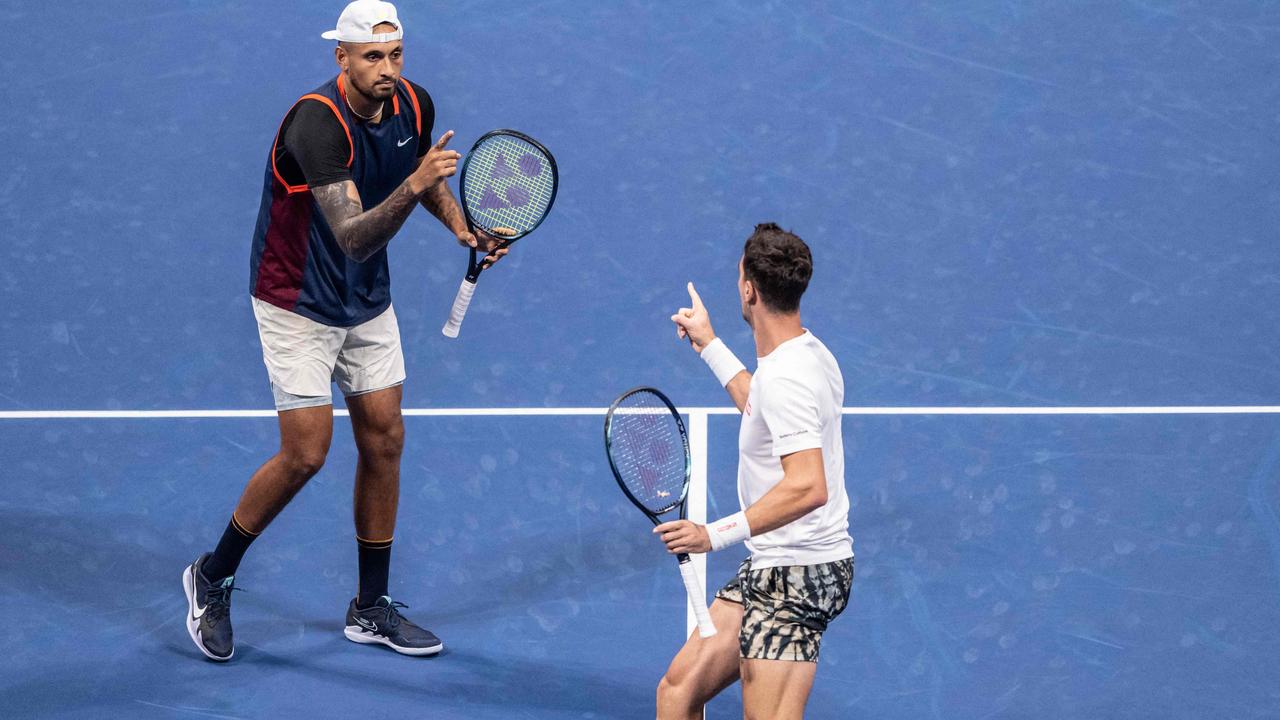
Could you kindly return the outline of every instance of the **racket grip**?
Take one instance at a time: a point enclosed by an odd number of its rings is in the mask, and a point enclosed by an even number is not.
[[[460,286],[448,318],[442,329],[443,335],[450,338],[456,338],[459,333],[460,327],[476,287],[476,283],[464,278]]]
[[[699,635],[705,639],[714,636],[717,631],[710,618],[704,592],[698,579],[692,562],[681,562],[679,566],[689,600],[692,605],[698,625]]]

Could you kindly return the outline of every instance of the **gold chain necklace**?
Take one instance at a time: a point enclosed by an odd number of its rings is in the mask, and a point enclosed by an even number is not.
[[[356,111],[352,105],[347,94],[343,93],[344,100],[352,114],[364,121],[372,121],[380,117],[383,111],[383,107],[384,103],[380,103],[377,112],[369,116],[365,116]]]

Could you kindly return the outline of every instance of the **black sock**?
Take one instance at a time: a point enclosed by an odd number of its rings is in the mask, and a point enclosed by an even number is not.
[[[202,566],[202,574],[209,580],[219,580],[228,576],[234,575],[244,554],[249,546],[258,535],[247,530],[237,521],[233,515],[219,543],[211,555]]]
[[[367,541],[357,537],[359,562],[359,585],[356,605],[361,609],[370,607],[382,596],[387,595],[390,556],[392,540],[378,541]]]

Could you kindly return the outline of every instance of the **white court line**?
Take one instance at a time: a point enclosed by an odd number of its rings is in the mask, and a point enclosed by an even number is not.
[[[1126,415],[1171,414],[1280,414],[1280,406],[1039,406],[974,406],[972,407],[850,407],[842,409],[845,415]]]
[[[845,415],[1162,415],[1280,414],[1280,406],[944,406],[888,406],[884,407],[847,407],[842,410]],[[0,420],[67,419],[189,419],[212,418],[274,418],[275,410],[33,410],[29,411],[0,411]],[[547,408],[520,407],[494,408],[404,408],[402,414],[408,417],[527,416],[603,416],[608,410],[603,407],[569,407]],[[739,411],[730,407],[685,407],[680,412],[691,415],[735,415]],[[348,410],[336,409],[335,416],[348,416]]]
[[[694,412],[689,415],[688,438],[690,453],[690,483],[687,496],[686,512],[687,520],[704,525],[707,521],[707,502],[708,488],[707,467],[708,443],[707,414]],[[698,553],[691,556],[699,586],[706,595],[706,554]],[[686,636],[697,628],[697,618],[694,612],[692,602],[687,602],[686,607]]]

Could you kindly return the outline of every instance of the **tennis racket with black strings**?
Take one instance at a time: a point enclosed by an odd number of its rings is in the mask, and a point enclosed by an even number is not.
[[[664,394],[652,387],[639,387],[625,393],[613,402],[606,415],[604,428],[606,451],[613,474],[625,494],[656,526],[663,522],[659,517],[678,509],[680,519],[686,519],[686,501],[691,471],[690,451],[685,426],[676,408]],[[688,554],[677,554],[681,575],[698,623],[699,634],[704,638],[713,636],[717,632],[709,616],[706,598]]]
[[[534,230],[547,216],[555,199],[558,185],[558,172],[554,158],[544,146],[532,138],[514,130],[500,129],[487,133],[477,140],[463,161],[459,182],[462,198],[462,206],[469,230],[473,233],[479,230],[503,241],[483,257],[472,247],[467,271],[442,332],[447,337],[456,338],[475,289],[479,274],[492,263],[496,251],[505,248]]]

